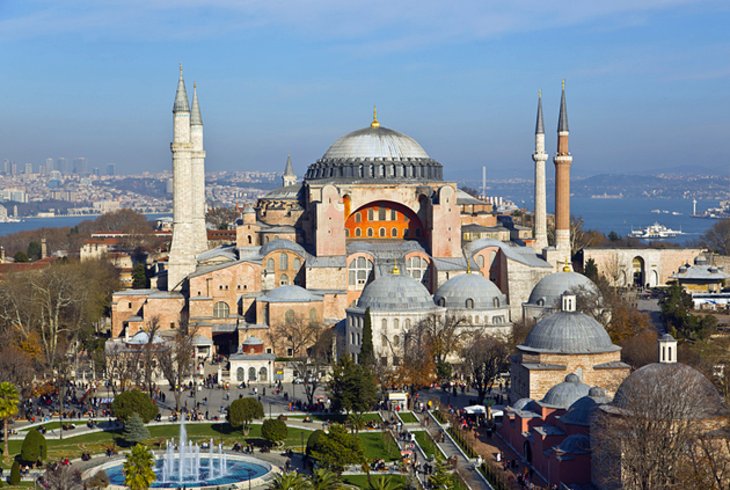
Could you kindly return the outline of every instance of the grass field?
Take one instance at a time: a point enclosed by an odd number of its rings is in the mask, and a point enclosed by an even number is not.
[[[391,435],[387,432],[361,432],[358,434],[364,454],[369,460],[382,458],[387,461],[400,460],[400,451],[397,444]]]
[[[427,457],[432,457],[437,460],[441,460],[445,459],[443,455],[430,435],[425,431],[413,431],[416,440],[423,450]]]
[[[347,420],[347,415],[343,414],[321,414],[319,415],[309,415],[313,420],[323,422],[330,422],[345,423]],[[378,412],[368,412],[362,414],[365,423],[373,421],[380,423],[382,420]],[[293,415],[287,416],[288,419],[301,420],[307,416],[297,414]]]
[[[418,423],[419,421],[417,417],[411,412],[409,411],[404,411],[406,412],[401,412],[400,411],[399,416],[404,423]]]
[[[369,489],[368,476],[366,475],[347,475],[343,477],[344,484],[345,483],[356,486],[363,489]],[[406,485],[406,480],[405,476],[397,475],[383,475],[387,480],[391,480],[397,483],[399,488]],[[377,474],[373,474],[371,478],[377,478]]]

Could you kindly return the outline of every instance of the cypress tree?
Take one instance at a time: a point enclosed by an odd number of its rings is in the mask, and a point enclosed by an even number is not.
[[[15,460],[12,465],[9,480],[10,485],[19,485],[21,480],[20,469],[20,465],[18,461],[19,460]]]
[[[366,366],[373,366],[375,363],[374,349],[372,335],[372,322],[370,312],[370,308],[367,308],[364,315],[364,319],[362,337],[362,342],[359,360],[360,364]]]
[[[41,461],[46,458],[46,442],[45,437],[36,429],[34,428],[29,430],[24,439],[21,448],[21,460],[29,464],[33,464],[40,460]]]

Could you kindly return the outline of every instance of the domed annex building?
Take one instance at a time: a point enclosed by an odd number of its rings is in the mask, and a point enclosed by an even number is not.
[[[588,277],[572,271],[566,263],[562,271],[552,273],[542,278],[535,286],[531,292],[528,301],[523,304],[523,320],[536,320],[553,312],[560,311],[561,305],[561,299],[564,294],[583,294],[600,295],[598,288]]]
[[[556,158],[556,243],[547,244],[545,193],[545,133],[540,99],[535,134],[535,169],[536,217],[533,237],[502,241],[483,238],[468,242],[463,239],[463,226],[495,227],[498,219],[490,203],[461,191],[455,183],[444,179],[444,167],[413,138],[381,125],[375,112],[369,125],[340,137],[305,171],[303,181],[297,178],[291,157],[287,159],[281,186],[244,207],[236,222],[236,241],[210,249],[205,237],[205,200],[203,119],[196,89],[190,105],[181,69],[173,110],[173,239],[168,261],[157,263],[151,289],[118,291],[112,299],[112,336],[118,340],[150,328],[153,318],[166,330],[190,329],[213,342],[212,354],[225,357],[241,354],[244,339],[254,336],[263,342],[262,352],[277,357],[306,356],[306,347],[288,341],[287,324],[317,323],[336,330],[336,357],[359,354],[364,311],[371,310],[375,351],[390,364],[398,364],[398,350],[409,327],[430,316],[457,316],[468,327],[498,334],[509,333],[512,319],[518,318],[536,283],[558,269],[558,261],[570,255],[570,169],[572,157],[568,150],[567,108],[564,88],[561,100]],[[236,381],[236,371],[220,374]]]

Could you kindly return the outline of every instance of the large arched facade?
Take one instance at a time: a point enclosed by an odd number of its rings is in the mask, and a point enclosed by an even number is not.
[[[380,200],[372,202],[362,206],[348,216],[345,223],[346,239],[364,239],[368,240],[381,239],[421,240],[425,237],[424,228],[418,216],[409,208],[396,202]]]

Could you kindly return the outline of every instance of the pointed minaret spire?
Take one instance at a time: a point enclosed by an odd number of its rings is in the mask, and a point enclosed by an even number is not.
[[[197,91],[197,86],[194,81],[194,87],[193,100],[191,110],[191,122],[190,120],[191,125],[198,125],[203,126],[202,118],[199,105]]]
[[[559,118],[558,125],[558,132],[568,132],[569,130],[568,120],[566,99],[565,90],[565,80],[562,80],[562,93],[561,98]]]
[[[288,155],[284,173],[282,177],[282,185],[285,187],[296,185],[297,181],[296,175],[294,172],[291,157],[291,155]]]
[[[539,253],[548,247],[547,228],[546,193],[545,166],[548,156],[545,150],[545,138],[542,106],[541,91],[538,91],[538,100],[537,115],[535,131],[535,147],[532,158],[535,163],[534,186],[534,214],[533,227],[534,249]]]
[[[183,77],[183,69],[182,64],[180,64],[179,71],[179,78],[177,90],[173,109],[173,113],[182,112],[189,112],[190,108],[187,94]]]
[[[542,107],[542,95],[541,90],[538,90],[538,101],[537,116],[535,134],[544,134],[543,110]]]
[[[284,175],[295,175],[293,169],[293,168],[291,156],[290,153],[287,157],[287,158]]]

